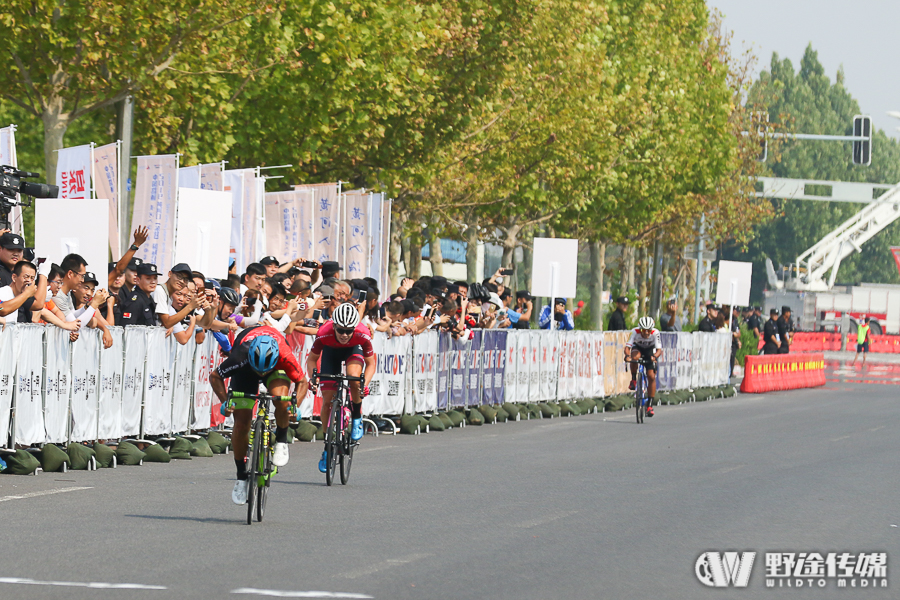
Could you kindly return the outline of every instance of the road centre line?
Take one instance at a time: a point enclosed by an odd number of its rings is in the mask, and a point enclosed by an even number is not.
[[[19,495],[13,495],[0,497],[0,502],[4,502],[14,500],[24,499],[70,492],[84,490],[93,489],[93,487],[69,487],[67,488],[60,488],[37,492],[32,492]]]
[[[273,590],[250,588],[241,588],[232,590],[231,594],[249,594],[273,597],[286,598],[327,598],[350,599],[372,599],[372,596],[362,594],[320,591],[291,591]]]
[[[389,559],[364,568],[348,571],[341,575],[341,577],[353,579],[360,577],[371,575],[378,572],[406,564],[431,556],[430,554],[418,553],[394,559]]]
[[[13,584],[38,585],[65,587],[81,587],[95,589],[123,589],[146,590],[166,590],[167,588],[162,586],[128,583],[83,582],[47,581],[41,581],[28,578],[0,577],[0,583]]]

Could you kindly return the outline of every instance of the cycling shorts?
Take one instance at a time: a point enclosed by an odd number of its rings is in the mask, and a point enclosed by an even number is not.
[[[360,345],[340,348],[325,346],[322,352],[319,372],[322,374],[333,375],[341,374],[343,371],[343,364],[353,362],[364,363],[363,351]],[[320,380],[321,389],[326,390],[337,390],[337,381]]]
[[[631,352],[637,351],[640,352],[641,358],[646,361],[648,361],[651,366],[645,366],[645,370],[651,370],[656,371],[657,369],[656,361],[654,357],[656,349],[651,347],[644,348],[637,346],[631,346]]]
[[[290,385],[291,381],[284,370],[277,370],[263,377],[258,375],[249,368],[237,370],[231,377],[228,390],[254,395],[258,394],[260,383],[265,383],[267,389],[270,389],[273,384],[282,381]],[[239,406],[237,408],[253,408],[251,407]]]

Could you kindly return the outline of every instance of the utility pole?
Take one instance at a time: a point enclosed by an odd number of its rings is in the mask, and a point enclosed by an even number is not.
[[[130,95],[118,104],[117,133],[117,138],[121,140],[120,161],[118,177],[126,185],[119,185],[125,198],[120,198],[119,206],[123,209],[118,217],[120,222],[121,248],[127,248],[130,244],[130,226],[133,207],[133,201],[131,191],[132,187],[130,178],[133,135],[133,120],[134,100]]]
[[[705,215],[701,214],[697,247],[697,262],[695,288],[695,298],[693,320],[695,324],[699,319],[701,301],[700,296],[702,276],[703,266],[703,254],[705,249],[704,244],[705,220]]]

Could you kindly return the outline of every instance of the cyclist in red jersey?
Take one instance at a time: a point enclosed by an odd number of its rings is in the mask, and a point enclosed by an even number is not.
[[[215,394],[225,406],[228,399],[224,380],[230,378],[229,390],[256,395],[259,391],[260,382],[265,384],[269,393],[275,396],[289,396],[291,382],[300,383],[303,379],[299,364],[281,333],[269,326],[255,326],[246,329],[237,337],[228,358],[210,374],[210,383]],[[248,479],[245,461],[249,442],[249,434],[253,416],[253,401],[238,404],[235,410],[232,443],[237,471],[237,479],[232,495],[235,504],[245,504],[247,500]],[[274,463],[277,467],[286,465],[289,459],[287,436],[289,421],[289,402],[275,402],[275,418],[276,422]]]
[[[346,363],[347,376],[359,377],[365,364],[364,384],[362,390],[359,382],[351,382],[349,386],[352,402],[352,419],[351,440],[358,441],[363,435],[361,412],[362,399],[368,392],[368,387],[375,373],[377,364],[370,331],[366,326],[360,323],[359,309],[353,303],[343,303],[336,308],[330,320],[320,327],[307,360],[307,373],[312,373],[321,355],[321,367],[318,372],[325,374],[340,374],[342,363]],[[321,413],[323,428],[327,428],[331,410],[331,405],[336,389],[336,381],[322,381],[321,386],[323,399]],[[318,466],[321,473],[326,471],[325,458],[326,454],[324,450]]]

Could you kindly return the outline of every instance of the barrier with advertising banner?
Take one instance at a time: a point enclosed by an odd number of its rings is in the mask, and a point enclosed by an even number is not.
[[[745,375],[741,385],[741,392],[748,393],[760,393],[821,386],[826,383],[824,367],[824,355],[820,353],[753,356],[746,356],[745,369]]]
[[[181,345],[161,327],[111,327],[114,345],[104,350],[98,330],[85,330],[74,344],[63,330],[35,325],[9,325],[0,332],[0,445],[56,443],[146,435],[168,435],[217,426],[223,422],[208,376],[224,359],[212,335],[200,344]],[[609,396],[626,393],[630,379],[627,365],[623,361],[627,332],[568,332],[479,330],[468,340],[457,340],[438,332],[391,338],[379,333],[373,336],[378,365],[362,410],[367,415],[391,415],[510,402],[534,402]],[[730,338],[727,334],[664,333],[659,372],[661,390],[685,389],[694,385],[710,386],[726,384]],[[810,365],[816,361],[808,355],[786,355],[797,366],[761,367],[760,378],[779,372],[785,390],[798,381],[812,381]],[[313,338],[293,333],[287,341],[303,370]],[[318,405],[310,391],[301,400],[299,412],[303,418],[318,414]]]

